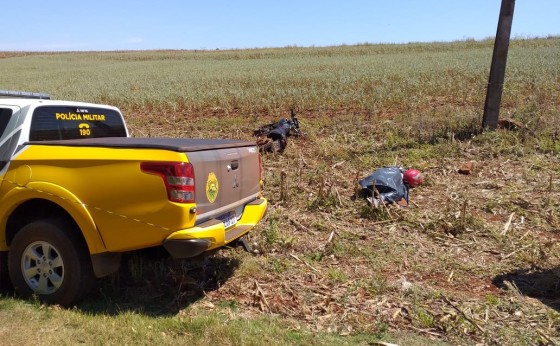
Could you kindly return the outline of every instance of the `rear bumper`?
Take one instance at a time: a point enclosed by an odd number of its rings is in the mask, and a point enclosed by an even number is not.
[[[210,241],[205,239],[169,239],[164,241],[163,246],[174,258],[187,258],[196,256],[208,250],[210,245]]]
[[[222,221],[215,219],[209,220],[195,227],[174,232],[163,241],[163,247],[175,258],[187,258],[196,256],[206,251],[219,248],[243,236],[258,224],[259,221],[265,216],[268,204],[266,198],[259,198],[245,206],[241,219],[233,226],[226,230]]]

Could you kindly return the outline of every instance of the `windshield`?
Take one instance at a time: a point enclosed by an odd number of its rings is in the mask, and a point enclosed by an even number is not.
[[[126,130],[124,122],[120,113],[114,110],[110,109],[94,107],[54,106],[42,106],[36,108],[33,114],[29,138],[32,141],[59,140],[89,138],[114,137],[126,137]]]

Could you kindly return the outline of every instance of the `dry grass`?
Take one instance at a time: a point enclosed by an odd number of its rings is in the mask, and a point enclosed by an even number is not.
[[[545,145],[546,137],[536,138],[523,132],[500,131],[481,134],[461,141],[443,137],[431,144],[379,142],[370,139],[383,136],[382,129],[364,128],[367,118],[337,114],[337,122],[332,121],[332,115],[308,115],[300,118],[307,138],[290,140],[284,155],[268,155],[264,157],[266,186],[265,195],[272,201],[267,220],[251,236],[260,252],[259,256],[223,251],[217,256],[238,261],[230,277],[209,287],[202,302],[216,309],[224,302],[230,302],[240,314],[255,317],[265,315],[279,316],[305,325],[311,331],[343,334],[368,334],[382,337],[404,331],[417,333],[425,337],[455,343],[552,343],[560,337],[560,280],[559,155],[558,144]],[[425,185],[412,191],[412,203],[408,208],[370,209],[362,199],[354,199],[355,176],[365,176],[378,167],[395,164],[420,167],[428,179]],[[458,174],[459,165],[474,162],[472,175]],[[192,126],[209,121],[207,117],[191,119]],[[231,127],[246,134],[246,123]],[[203,136],[221,133],[208,130]]]

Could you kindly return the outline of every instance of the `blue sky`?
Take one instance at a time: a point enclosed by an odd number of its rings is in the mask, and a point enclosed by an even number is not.
[[[493,37],[496,32],[501,0],[300,0],[267,1],[263,0],[187,0],[153,1],[105,0],[89,1],[71,0],[27,1],[0,0],[0,12],[2,16],[2,32],[0,36],[0,51],[57,51],[183,49],[216,49],[300,46],[325,46],[362,43],[392,43],[450,41]],[[540,37],[560,34],[560,0],[516,0],[511,37]]]

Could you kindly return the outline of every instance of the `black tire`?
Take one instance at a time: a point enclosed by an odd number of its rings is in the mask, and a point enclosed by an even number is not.
[[[15,291],[24,297],[29,297],[36,295],[42,302],[66,306],[70,306],[81,300],[91,289],[95,280],[87,246],[81,238],[72,228],[72,224],[62,219],[43,219],[27,224],[16,234],[11,244],[8,259],[9,272]]]

